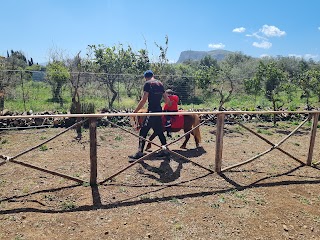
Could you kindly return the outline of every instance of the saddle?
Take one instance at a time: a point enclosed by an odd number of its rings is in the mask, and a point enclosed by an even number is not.
[[[184,115],[172,115],[171,118],[171,129],[183,129],[184,127]],[[162,116],[162,122],[164,128],[166,121],[166,116]],[[176,114],[174,111],[173,114]]]

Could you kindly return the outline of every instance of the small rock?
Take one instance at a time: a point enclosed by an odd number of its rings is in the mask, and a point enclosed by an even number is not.
[[[289,231],[288,227],[285,225],[283,225],[283,229],[286,231]]]

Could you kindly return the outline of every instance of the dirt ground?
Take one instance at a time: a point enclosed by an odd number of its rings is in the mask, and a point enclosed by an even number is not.
[[[195,142],[191,138],[187,150],[180,150],[181,141],[171,145],[170,149],[189,158],[203,167],[198,166],[174,155],[168,160],[151,157],[133,166],[120,174],[113,179],[95,187],[83,184],[17,163],[0,161],[0,239],[190,239],[266,239],[270,240],[289,239],[320,239],[320,166],[306,166],[276,149],[249,163],[224,172],[220,175],[211,173],[206,168],[214,170],[215,158],[215,126],[201,126],[202,148],[195,149]],[[89,131],[85,130],[81,141],[74,140],[76,131],[72,130],[62,135],[45,145],[17,158],[19,162],[32,164],[46,169],[88,181],[90,177]],[[98,128],[97,134],[98,144],[98,181],[100,182],[129,165],[127,156],[135,152],[137,147],[137,137],[116,128]],[[241,127],[227,124],[225,128],[222,168],[247,160],[270,148],[268,144]],[[65,129],[54,128],[0,132],[0,155],[13,156],[47,140]],[[303,162],[307,159],[310,137],[310,124],[307,124],[282,144],[281,148]],[[297,126],[287,123],[281,123],[276,129],[265,123],[249,123],[244,124],[276,144],[289,134]],[[320,161],[320,133],[318,132],[314,151],[313,162]],[[181,132],[174,134],[174,138],[178,137]]]

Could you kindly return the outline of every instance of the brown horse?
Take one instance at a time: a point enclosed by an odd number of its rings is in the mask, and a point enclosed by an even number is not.
[[[199,115],[193,114],[195,115],[183,115],[184,119],[184,124],[183,128],[171,128],[171,132],[178,132],[183,129],[185,133],[189,131],[193,128],[200,124],[200,119]],[[192,131],[191,133],[194,137],[197,149],[199,146],[200,148],[201,136],[201,135],[199,127],[198,127],[193,130]],[[132,125],[137,129],[140,129],[142,124],[145,117],[143,116],[138,116],[136,117],[132,117],[133,123]],[[190,133],[185,136],[185,139],[183,143],[180,147],[180,148],[185,149],[188,142],[190,138]],[[156,134],[153,132],[149,139],[151,142],[156,136]],[[151,143],[148,143],[145,150],[149,150],[151,147]],[[146,113],[147,111],[146,109],[142,109],[138,111],[141,113]],[[164,125],[163,127],[163,131],[165,131]]]

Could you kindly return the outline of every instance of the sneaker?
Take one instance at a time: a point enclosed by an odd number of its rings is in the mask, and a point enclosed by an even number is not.
[[[139,151],[133,155],[127,156],[129,157],[129,161],[130,163],[135,161],[135,160],[139,159],[145,155],[141,152]]]
[[[165,128],[171,127],[171,122],[169,121],[167,121],[165,125]]]
[[[167,137],[172,138],[172,136],[170,132],[168,132],[167,135]]]

